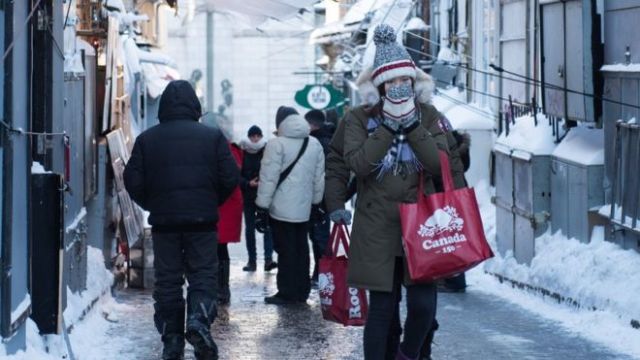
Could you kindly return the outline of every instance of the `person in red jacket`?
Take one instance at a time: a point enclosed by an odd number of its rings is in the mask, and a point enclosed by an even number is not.
[[[228,243],[240,243],[242,226],[243,200],[241,189],[238,185],[233,191],[230,197],[218,208],[220,216],[218,224],[218,232],[219,236],[217,253],[219,261],[218,282],[218,304],[227,306],[230,302],[230,290],[229,286],[230,268],[230,259],[228,249]],[[229,143],[229,148],[236,163],[240,168],[243,158],[243,153],[241,148],[235,143]]]

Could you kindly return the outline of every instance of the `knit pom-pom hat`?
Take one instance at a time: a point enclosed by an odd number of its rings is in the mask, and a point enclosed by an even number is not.
[[[378,86],[383,83],[396,77],[407,76],[415,80],[416,78],[416,67],[409,54],[404,47],[396,42],[396,34],[393,28],[386,24],[380,24],[375,29],[373,39],[376,46],[373,68],[372,79],[374,86]]]

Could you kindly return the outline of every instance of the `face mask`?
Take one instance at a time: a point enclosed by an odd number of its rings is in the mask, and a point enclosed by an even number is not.
[[[386,98],[393,100],[402,100],[414,97],[414,91],[412,86],[410,82],[405,82],[398,85],[394,85],[390,87],[386,94]]]

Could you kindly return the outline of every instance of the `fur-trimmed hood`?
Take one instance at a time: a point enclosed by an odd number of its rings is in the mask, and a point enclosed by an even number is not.
[[[372,81],[373,68],[368,68],[362,72],[356,80],[356,84],[363,103],[369,105],[376,105],[380,100],[380,93]],[[420,69],[416,67],[416,78],[414,88],[416,94],[416,98],[419,103],[427,104],[431,102],[431,99],[435,86],[434,82],[431,76]]]

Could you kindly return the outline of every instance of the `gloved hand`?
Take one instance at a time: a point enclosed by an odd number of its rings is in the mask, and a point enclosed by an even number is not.
[[[325,215],[326,213],[323,207],[319,205],[312,205],[311,211],[310,220],[313,224],[324,224],[326,223],[326,219]]]
[[[339,209],[334,211],[329,215],[331,221],[335,223],[340,224],[350,225],[351,223],[352,215],[350,211],[348,210],[343,209]]]
[[[257,231],[261,233],[265,233],[269,228],[269,214],[268,209],[258,207],[256,208],[255,221],[255,227]]]

